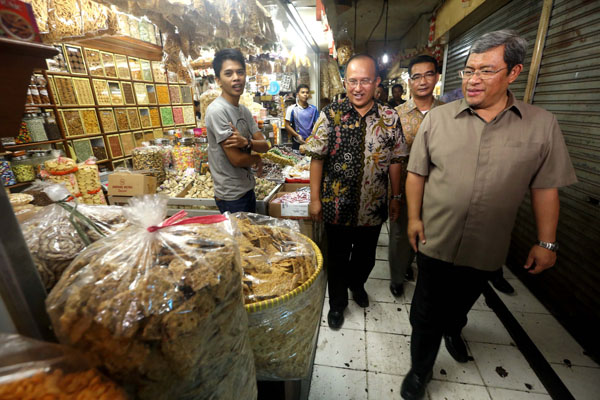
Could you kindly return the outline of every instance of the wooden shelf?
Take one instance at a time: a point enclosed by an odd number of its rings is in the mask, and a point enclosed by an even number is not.
[[[65,139],[56,139],[58,140],[53,140],[38,142],[34,142],[22,144],[9,145],[5,145],[4,148],[8,150],[13,149],[18,149],[24,147],[29,147],[39,145],[50,144],[57,143],[65,141]]]
[[[162,60],[162,46],[156,45],[133,38],[125,36],[104,36],[106,37],[79,40],[77,43],[82,45],[107,52],[125,54],[136,54],[136,57],[146,59],[153,61],[158,61]]]
[[[35,181],[27,181],[29,182],[24,182],[18,183],[14,185],[6,186],[5,188],[9,189],[16,188],[32,184]]]

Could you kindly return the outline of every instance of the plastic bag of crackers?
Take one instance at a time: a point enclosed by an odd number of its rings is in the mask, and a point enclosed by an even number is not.
[[[42,178],[47,179],[53,182],[61,184],[62,182],[73,198],[78,199],[82,196],[75,173],[78,171],[78,167],[75,161],[66,157],[59,156],[55,159],[45,161],[44,166],[44,171],[42,171]]]
[[[132,390],[138,399],[256,399],[257,393],[254,362],[248,339],[247,315],[243,305],[239,253],[233,235],[233,228],[229,219],[221,215],[187,218],[182,211],[165,220],[168,198],[157,195],[131,198],[124,210],[131,226],[111,236],[102,239],[87,247],[70,265],[46,300],[47,309],[57,336],[61,342],[83,350],[90,360],[102,366],[109,376]]]
[[[92,206],[62,202],[44,207],[28,220],[20,224],[22,232],[41,280],[47,290],[51,290],[61,276],[64,271],[78,254],[88,245],[98,240],[102,237],[110,235],[126,227],[128,223],[124,216],[122,207],[114,206]]]
[[[79,189],[82,195],[81,198],[84,204],[97,205],[107,205],[106,199],[102,190],[98,168],[95,157],[91,157],[86,162],[78,164],[78,169],[76,173],[76,177]]]
[[[316,343],[317,333],[325,291],[326,281],[318,248],[311,240],[297,232],[298,226],[296,221],[284,220],[248,213],[235,213],[231,217],[236,223],[241,236],[238,240],[244,273],[243,284],[248,320],[250,341],[254,355],[257,375],[257,379],[302,379],[307,377],[310,372],[312,351]]]
[[[81,356],[72,350],[64,346],[35,340],[18,335],[0,333],[0,400],[44,400],[48,399],[65,400],[124,400],[129,398],[123,390],[112,381],[87,364]]]

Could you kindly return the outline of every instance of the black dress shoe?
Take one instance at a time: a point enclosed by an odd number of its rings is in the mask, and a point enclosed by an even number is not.
[[[368,296],[364,288],[362,286],[361,288],[355,289],[351,289],[353,296],[354,301],[360,306],[360,307],[365,308],[369,306],[369,301]]]
[[[409,281],[413,281],[414,279],[414,272],[412,268],[413,267],[409,267],[406,272],[405,275],[405,279]]]
[[[398,284],[390,283],[390,291],[394,297],[398,297],[402,296],[403,292],[403,284]]]
[[[343,311],[337,311],[331,310],[328,312],[328,316],[327,318],[329,327],[332,329],[340,329],[344,322],[344,318]]]
[[[466,346],[463,340],[459,334],[457,335],[444,335],[444,339],[445,345],[448,351],[453,358],[457,361],[461,363],[465,363],[469,360],[467,351]]]
[[[432,376],[432,371],[430,371],[426,374],[420,374],[416,373],[412,368],[406,376],[403,381],[401,387],[401,395],[403,399],[408,400],[419,400],[423,398],[425,394],[426,387]]]
[[[512,294],[514,293],[514,289],[507,280],[503,277],[499,277],[491,280],[492,285],[499,291],[506,294]]]

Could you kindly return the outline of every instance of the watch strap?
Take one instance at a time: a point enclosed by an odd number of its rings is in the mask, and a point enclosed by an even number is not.
[[[550,242],[546,242],[539,240],[537,244],[539,246],[544,248],[555,252],[557,251],[559,247],[558,242],[553,242],[555,243]]]

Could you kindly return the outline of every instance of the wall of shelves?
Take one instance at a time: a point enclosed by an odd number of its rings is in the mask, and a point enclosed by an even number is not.
[[[62,139],[3,146],[10,151],[52,147],[64,150],[67,156],[83,161],[91,155],[96,155],[100,169],[112,169],[122,166],[131,166],[131,151],[145,141],[161,137],[170,129],[186,129],[196,127],[192,87],[180,80],[176,74],[168,72],[160,61],[143,59],[140,55],[148,54],[147,49],[136,50],[134,43],[127,46],[128,54],[113,53],[105,50],[107,46],[100,48],[83,47],[77,44],[55,45],[60,54],[47,62],[48,69],[36,73],[42,74],[47,82],[48,91],[52,104],[26,104],[25,112],[45,112],[50,111],[54,114]]]

